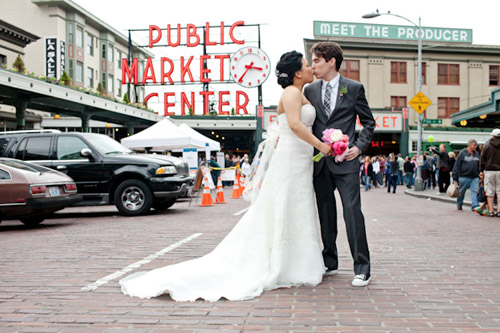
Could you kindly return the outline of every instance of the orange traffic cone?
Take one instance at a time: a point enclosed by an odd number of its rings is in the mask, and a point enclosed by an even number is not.
[[[213,203],[209,187],[208,183],[208,179],[206,176],[204,179],[203,189],[203,193],[202,202],[200,206],[212,206],[213,204]]]
[[[239,183],[240,195],[242,195],[245,189],[246,185],[246,180],[245,176],[241,175],[240,174]]]
[[[236,198],[234,199],[240,198],[240,194],[238,180],[238,173],[236,173],[236,174],[233,187],[232,198]]]
[[[219,204],[223,204],[227,203],[225,200],[224,195],[222,183],[220,175],[218,178],[217,186],[216,203]]]

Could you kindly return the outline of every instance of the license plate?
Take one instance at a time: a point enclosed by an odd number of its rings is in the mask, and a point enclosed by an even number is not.
[[[54,186],[53,187],[49,187],[49,192],[50,196],[58,196],[60,195],[60,191],[58,187]]]

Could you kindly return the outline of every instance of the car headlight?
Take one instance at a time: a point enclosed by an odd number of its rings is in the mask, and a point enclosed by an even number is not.
[[[158,175],[165,175],[176,174],[177,172],[176,168],[173,166],[164,166],[157,169],[156,170],[155,174]]]

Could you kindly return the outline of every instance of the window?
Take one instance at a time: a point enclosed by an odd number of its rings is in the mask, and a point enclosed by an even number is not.
[[[459,98],[449,97],[439,97],[438,100],[438,118],[450,118],[451,115],[459,111],[460,106],[459,108],[460,101],[459,103]]]
[[[340,74],[344,76],[345,77],[358,81],[360,81],[360,61],[358,60],[344,60],[342,63],[340,70]]]
[[[74,77],[74,65],[73,60],[68,60],[68,74],[71,79],[75,78]]]
[[[49,160],[49,150],[51,141],[51,137],[34,137],[32,138],[27,138],[23,140],[17,153],[16,156],[17,159],[26,160]]]
[[[438,84],[454,85],[458,85],[459,83],[459,65],[457,64],[438,64]]]
[[[121,97],[122,93],[122,85],[121,80],[117,80],[117,96],[120,97]]]
[[[426,62],[422,63],[422,85],[427,84],[426,77],[426,63],[424,63]]]
[[[108,80],[108,93],[109,91],[112,95],[114,92],[114,79],[113,75],[109,75]]]
[[[407,66],[406,62],[391,62],[391,83],[407,83]]]
[[[5,55],[1,54],[0,55],[0,66],[8,64],[7,63],[7,57]]]
[[[492,64],[489,68],[489,85],[492,86],[496,86],[500,85],[499,77],[500,71],[500,66],[493,66]]]
[[[0,156],[3,156],[4,153],[11,139],[12,138],[5,137],[7,138],[0,138]]]
[[[11,176],[8,171],[1,169],[0,170],[0,180],[10,180],[11,178]]]
[[[79,61],[76,61],[76,81],[79,82],[83,82],[83,63]]]
[[[113,47],[114,46],[110,45],[108,47],[108,61],[112,63],[113,61],[114,52],[113,51]]]
[[[68,160],[81,159],[85,160],[86,158],[81,156],[80,153],[81,150],[88,147],[80,138],[76,137],[66,136],[68,137],[58,137],[57,142],[57,160]]]
[[[68,23],[68,43],[70,44],[74,44],[74,24],[72,23]]]
[[[76,33],[76,46],[83,48],[83,28],[77,26]]]
[[[117,51],[117,68],[120,69],[122,68],[122,62],[121,64],[122,57],[122,53],[119,51]]]
[[[94,78],[93,74],[94,72],[92,68],[88,67],[87,70],[87,87],[92,88],[93,88],[94,84]]]
[[[106,90],[107,84],[106,86],[107,80],[107,75],[106,73],[102,73],[101,86],[102,84],[103,91],[107,91]]]
[[[91,55],[92,57],[94,54],[94,37],[91,35],[87,34],[87,54]]]
[[[405,96],[391,96],[391,107],[396,109],[400,109],[406,107],[407,107],[407,97]]]
[[[104,59],[106,59],[106,45],[104,42],[102,45],[102,53],[101,57]]]

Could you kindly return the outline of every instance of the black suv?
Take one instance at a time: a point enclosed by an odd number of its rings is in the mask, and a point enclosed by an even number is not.
[[[58,170],[70,176],[76,183],[78,192],[85,199],[77,205],[104,205],[114,203],[120,212],[125,215],[133,216],[145,214],[153,207],[157,210],[167,209],[173,205],[178,197],[182,195],[188,195],[193,186],[193,178],[189,173],[188,164],[181,159],[170,156],[143,154],[138,154],[120,144],[108,136],[100,134],[71,132],[65,133],[55,130],[43,130],[41,131],[17,131],[0,133],[0,156],[9,157],[31,162]]]

